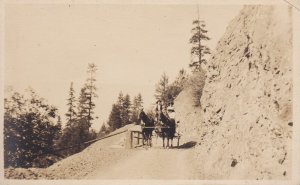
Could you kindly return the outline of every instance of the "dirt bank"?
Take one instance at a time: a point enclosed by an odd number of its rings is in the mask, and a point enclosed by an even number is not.
[[[187,88],[178,98],[175,103],[176,110],[185,130],[195,136],[201,145],[198,145],[198,167],[202,166],[202,172],[204,179],[287,179],[291,177],[291,152],[292,132],[293,128],[292,115],[292,21],[292,8],[281,4],[281,6],[245,6],[237,16],[232,20],[212,56],[207,67],[207,77],[201,100],[201,109],[192,108],[191,101],[192,95]]]

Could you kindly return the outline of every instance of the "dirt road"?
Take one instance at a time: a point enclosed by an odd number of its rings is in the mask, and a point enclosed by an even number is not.
[[[187,142],[183,139],[182,143],[179,148],[167,149],[162,149],[162,141],[160,138],[153,141],[153,147],[147,149],[142,147],[140,147],[133,149],[126,149],[124,146],[124,140],[127,134],[123,133],[94,143],[81,152],[64,159],[45,169],[33,168],[28,169],[18,168],[5,169],[5,177],[11,179],[109,179],[145,179],[152,180],[175,179],[199,179],[199,170],[192,164],[195,164],[195,148],[196,142],[192,141]]]
[[[131,156],[123,160],[112,166],[108,166],[97,169],[93,172],[86,176],[87,179],[197,179],[196,169],[193,165],[193,149],[171,149],[152,148],[148,149],[136,149],[136,152]]]

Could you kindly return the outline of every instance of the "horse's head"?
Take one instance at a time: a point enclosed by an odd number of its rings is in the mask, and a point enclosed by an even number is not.
[[[145,121],[145,116],[146,116],[144,111],[142,110],[140,110],[138,115],[140,116],[138,116],[139,120]]]
[[[160,115],[160,121],[166,126],[170,125],[169,124],[169,120],[170,121],[166,115],[161,112]]]
[[[147,126],[152,126],[154,122],[154,120],[152,123],[152,119],[148,117],[144,111],[142,109],[139,115],[139,120],[142,120],[146,127]]]

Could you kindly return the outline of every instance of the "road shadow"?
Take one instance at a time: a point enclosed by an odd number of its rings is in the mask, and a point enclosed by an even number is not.
[[[187,142],[177,147],[174,148],[183,149],[187,149],[195,147],[195,145],[198,143],[194,141],[191,141]]]

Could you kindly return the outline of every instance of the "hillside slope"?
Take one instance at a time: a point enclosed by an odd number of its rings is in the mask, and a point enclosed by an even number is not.
[[[47,168],[31,168],[27,169],[23,168],[11,168],[5,169],[5,178],[10,179],[81,179],[101,167],[117,164],[119,161],[127,159],[129,156],[133,155],[134,151],[129,149],[125,149],[125,143],[126,133],[122,132],[130,128],[135,125],[130,124],[118,129],[110,134],[122,133],[111,137],[96,142],[92,144],[80,152],[70,156],[58,162]]]
[[[128,125],[121,128],[112,133],[121,133],[105,139],[100,140],[92,144],[82,151],[66,158],[58,162],[47,168],[31,168],[27,169],[23,168],[11,168],[5,169],[5,178],[10,179],[106,179],[110,180],[115,179],[145,179],[152,180],[163,179],[167,180],[182,179],[199,179],[198,175],[199,175],[197,168],[194,164],[195,158],[195,150],[192,143],[186,143],[175,149],[163,149],[162,144],[155,145],[157,139],[153,138],[153,142],[154,146],[151,148],[143,147],[139,147],[131,149],[126,149],[125,146],[126,133],[121,132],[129,129],[133,129],[136,125]]]
[[[196,137],[199,143],[198,154],[199,171],[204,179],[286,179],[291,177],[291,164],[292,120],[292,24],[292,9],[285,6],[245,6],[236,18],[231,21],[211,58],[208,69],[206,82],[201,100],[201,110],[193,108],[190,102],[191,94],[189,89],[183,91],[175,101],[175,109],[183,131],[187,134]]]

